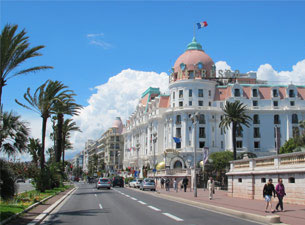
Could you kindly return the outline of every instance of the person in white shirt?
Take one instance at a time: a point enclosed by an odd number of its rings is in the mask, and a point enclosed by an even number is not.
[[[211,200],[213,197],[214,191],[215,193],[215,188],[214,181],[212,177],[210,177],[207,183],[207,188],[209,192],[209,199]]]

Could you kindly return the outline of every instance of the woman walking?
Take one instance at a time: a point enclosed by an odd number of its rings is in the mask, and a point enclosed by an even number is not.
[[[275,199],[275,189],[273,184],[272,183],[272,179],[269,179],[267,184],[265,184],[263,191],[263,195],[265,199],[266,203],[266,207],[265,212],[267,213],[269,212],[268,210],[269,205],[272,213],[273,213],[276,211],[272,209],[272,193]]]
[[[174,189],[177,193],[178,191],[178,184],[176,179],[175,177],[173,184]]]
[[[213,196],[213,195],[215,192],[215,188],[214,181],[212,177],[210,177],[207,183],[207,188],[209,192],[209,199],[212,200]]]
[[[277,205],[276,206],[276,210],[279,211],[278,208],[280,207],[282,212],[283,210],[284,212],[283,205],[283,199],[286,194],[285,192],[285,188],[283,184],[282,178],[279,178],[278,180],[278,184],[277,184],[275,189],[277,194],[278,200],[279,201]]]

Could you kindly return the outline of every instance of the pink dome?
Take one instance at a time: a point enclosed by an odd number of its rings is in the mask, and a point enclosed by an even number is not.
[[[117,128],[119,133],[122,133],[123,128],[123,124],[120,117],[116,117],[116,118],[113,123],[112,128]]]
[[[215,66],[213,61],[210,56],[205,53],[202,49],[202,46],[197,42],[195,38],[193,38],[192,42],[188,44],[187,50],[181,55],[179,57],[176,61],[174,65],[173,70],[174,80],[186,79],[190,79],[194,78],[198,79],[202,79],[204,71],[205,71],[206,77],[215,77]],[[193,72],[193,75],[191,76],[190,72]]]

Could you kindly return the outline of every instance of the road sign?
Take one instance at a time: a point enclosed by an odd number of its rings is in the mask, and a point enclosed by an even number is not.
[[[153,169],[153,172],[156,172],[156,169]]]

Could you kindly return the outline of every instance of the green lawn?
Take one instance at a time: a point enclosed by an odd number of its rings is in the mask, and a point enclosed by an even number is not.
[[[5,201],[0,200],[0,221],[2,221],[11,216],[17,213],[21,212],[28,207],[33,204],[40,201],[45,198],[59,193],[73,186],[70,185],[65,185],[64,187],[56,188],[55,188],[51,190],[46,190],[44,194],[38,191],[34,190],[26,192],[19,194],[12,199],[13,200]]]

